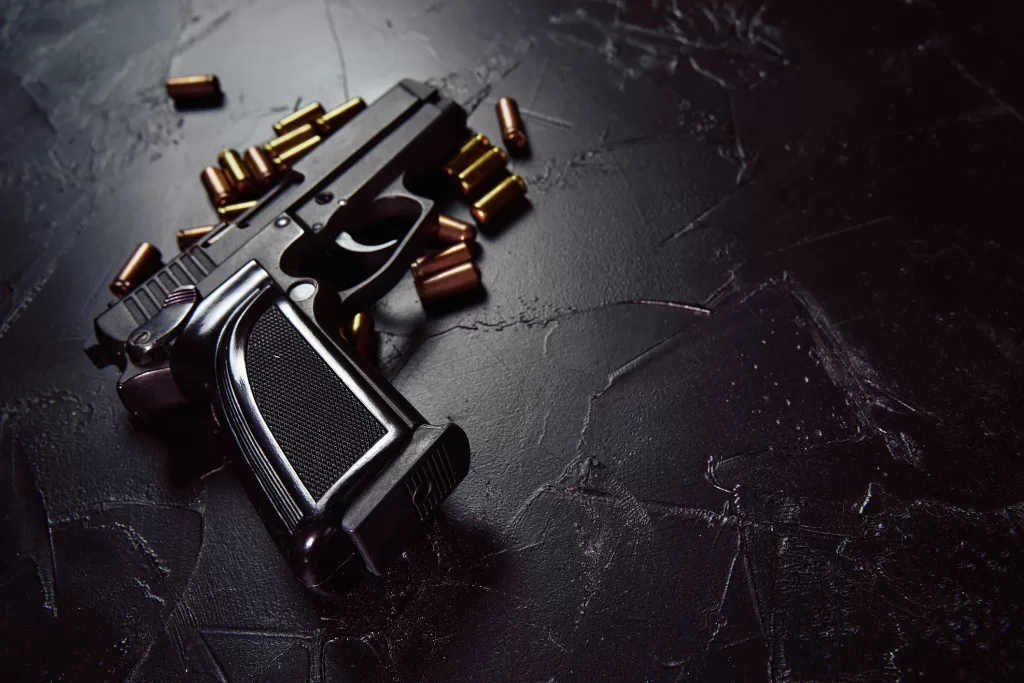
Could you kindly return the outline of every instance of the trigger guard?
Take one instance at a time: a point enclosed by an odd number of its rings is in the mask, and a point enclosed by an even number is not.
[[[433,200],[416,195],[404,189],[399,180],[378,197],[375,202],[397,199],[414,201],[421,207],[419,217],[402,240],[398,240],[386,262],[367,278],[355,286],[338,293],[343,306],[353,311],[363,310],[373,304],[396,286],[415,259],[422,253],[430,234],[437,220],[437,206]]]

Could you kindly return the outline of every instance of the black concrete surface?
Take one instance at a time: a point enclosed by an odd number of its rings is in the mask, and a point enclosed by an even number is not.
[[[0,231],[0,663],[8,681],[850,681],[1021,680],[1024,477],[1020,426],[1024,281],[1020,198],[1024,144],[1021,3],[908,0],[640,1],[537,0],[520,2],[357,0],[140,2],[136,0],[6,1],[0,27]],[[141,239],[174,253],[174,231],[212,217],[196,176],[221,147],[259,143],[282,114],[315,98],[331,105],[357,94],[371,100],[403,77],[430,80],[473,111],[471,126],[494,136],[496,98],[517,97],[531,134],[532,155],[512,164],[529,182],[532,209],[481,238],[485,298],[426,318],[408,279],[377,307],[381,368],[427,417],[462,424],[473,446],[472,472],[396,570],[339,598],[318,598],[297,586],[231,471],[232,442],[203,415],[155,424],[132,422],[115,395],[116,371],[93,369],[81,348],[120,260]],[[219,110],[178,112],[162,93],[167,75],[219,73],[227,98]]]

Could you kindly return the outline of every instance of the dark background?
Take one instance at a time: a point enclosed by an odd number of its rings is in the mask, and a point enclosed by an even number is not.
[[[1020,452],[1022,261],[1020,203],[1024,144],[1020,3],[905,0],[648,1],[412,2],[393,0],[139,2],[135,0],[8,1],[0,28],[0,231],[0,655],[4,680],[419,681],[836,681],[1021,680],[1024,464]],[[458,421],[473,443],[473,470],[398,568],[338,599],[317,598],[298,587],[229,468],[232,445],[203,415],[172,423],[133,423],[115,395],[116,370],[94,370],[81,349],[117,268],[135,243],[147,239],[171,255],[174,231],[212,218],[197,175],[221,147],[261,143],[278,117],[316,98],[331,107],[356,94],[372,100],[402,77],[429,80],[473,111],[471,126],[495,136],[495,98],[517,97],[532,137],[532,157],[513,164],[529,183],[532,209],[481,239],[485,300],[427,319],[408,279],[377,308],[380,365],[428,419]],[[219,111],[176,112],[162,90],[167,75],[217,72],[228,97]]]

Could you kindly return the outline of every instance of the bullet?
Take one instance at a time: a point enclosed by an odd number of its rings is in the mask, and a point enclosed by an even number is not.
[[[470,165],[458,174],[459,186],[464,195],[469,195],[481,185],[489,176],[503,168],[508,160],[505,152],[499,148],[492,147]]]
[[[219,216],[223,221],[230,222],[258,204],[258,200],[252,200],[241,202],[216,208]]]
[[[476,227],[469,223],[443,214],[438,214],[438,226],[434,234],[434,238],[443,243],[451,244],[474,241],[476,237]]]
[[[480,273],[475,263],[469,262],[444,271],[422,280],[416,280],[417,289],[422,303],[428,304],[473,290],[481,286]]]
[[[217,158],[222,169],[234,187],[237,194],[240,198],[247,198],[258,192],[258,186],[253,173],[236,151],[232,149],[224,149],[219,154]]]
[[[228,179],[222,170],[217,167],[210,166],[203,169],[200,176],[200,179],[205,188],[211,202],[216,207],[221,207],[227,205],[237,197]]]
[[[443,166],[443,171],[450,176],[456,176],[480,157],[485,152],[492,147],[491,143],[487,137],[478,133],[473,136],[470,140],[464,143],[456,155]]]
[[[278,156],[282,153],[316,135],[316,131],[311,124],[305,124],[285,134],[272,140],[264,145],[264,149],[273,156]]]
[[[364,313],[358,313],[353,318],[343,336],[354,348],[357,354],[367,360],[371,360],[373,351],[374,341],[374,321],[372,317]]]
[[[274,158],[274,163],[282,168],[287,168],[294,164],[320,143],[323,139],[319,136],[314,136],[299,144],[286,150]]]
[[[273,130],[276,136],[281,136],[306,124],[311,124],[318,118],[324,115],[324,107],[318,102],[313,102],[308,105],[292,113],[273,124]]]
[[[514,200],[523,197],[526,192],[526,184],[518,175],[512,174],[475,202],[472,207],[471,212],[475,219],[482,224],[488,223],[501,209]]]
[[[473,260],[472,252],[467,243],[460,243],[435,254],[419,258],[410,267],[414,277],[420,280],[440,272],[468,262]]]
[[[120,270],[110,286],[111,293],[119,297],[123,297],[149,277],[159,270],[161,263],[161,253],[152,245],[144,241],[134,250]]]
[[[244,158],[246,163],[253,172],[254,177],[265,189],[275,184],[280,174],[280,169],[274,164],[273,159],[267,151],[261,147],[257,146],[250,146],[244,152]]]
[[[516,101],[511,98],[502,98],[497,101],[496,111],[501,129],[502,136],[507,148],[517,150],[524,149],[528,141]]]
[[[166,81],[166,92],[177,103],[190,103],[215,100],[222,97],[219,81],[216,75],[208,74],[209,75],[187,76],[171,78]]]
[[[179,249],[183,251],[213,232],[217,225],[209,225],[192,227],[177,231],[176,236],[176,242]]]
[[[327,112],[315,120],[315,124],[317,128],[322,134],[327,135],[337,130],[366,108],[364,100],[360,97],[356,97],[351,99],[334,109]]]

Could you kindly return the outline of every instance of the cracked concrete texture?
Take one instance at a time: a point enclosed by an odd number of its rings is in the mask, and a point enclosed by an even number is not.
[[[521,680],[796,681],[1017,680],[1021,658],[1018,574],[1022,483],[1019,428],[1021,247],[1015,198],[1021,179],[1020,9],[929,3],[535,1],[508,6],[463,0],[436,3],[200,0],[151,8],[109,1],[8,4],[0,33],[3,140],[0,204],[10,218],[0,258],[0,579],[2,652],[15,680]],[[232,442],[201,413],[151,425],[128,419],[115,396],[113,375],[92,369],[80,348],[126,248],[147,239],[171,254],[173,230],[209,219],[195,174],[222,147],[260,142],[280,115],[315,98],[331,104],[357,94],[372,99],[402,76],[429,80],[471,110],[471,127],[497,137],[493,101],[506,94],[518,98],[531,135],[532,154],[512,163],[531,185],[532,210],[481,237],[485,296],[464,307],[425,317],[407,280],[376,308],[382,369],[427,417],[458,421],[474,446],[471,473],[394,571],[331,600],[308,595],[294,582],[231,470]],[[178,113],[162,97],[163,77],[217,71],[228,93],[225,108]]]

